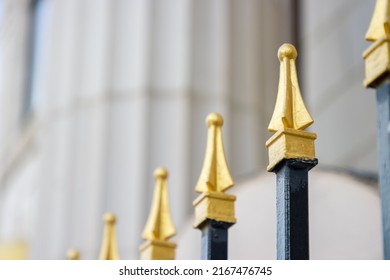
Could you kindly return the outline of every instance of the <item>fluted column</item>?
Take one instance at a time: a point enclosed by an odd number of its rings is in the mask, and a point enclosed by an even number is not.
[[[48,38],[49,50],[47,54],[49,63],[41,93],[40,116],[40,126],[38,150],[41,157],[39,182],[40,194],[37,207],[39,220],[36,224],[35,239],[33,246],[33,258],[56,258],[61,259],[67,248],[74,246],[78,248],[86,259],[95,258],[100,240],[99,230],[100,226],[99,219],[104,210],[103,202],[107,162],[106,156],[108,107],[106,102],[110,80],[111,14],[113,2],[105,0],[93,1],[63,1],[44,1],[49,5],[47,15],[50,19]],[[41,222],[50,226],[42,226]]]

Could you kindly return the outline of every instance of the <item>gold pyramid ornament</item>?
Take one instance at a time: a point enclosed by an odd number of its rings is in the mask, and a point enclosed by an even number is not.
[[[217,113],[210,113],[205,121],[208,128],[208,137],[205,157],[203,167],[195,189],[200,195],[193,203],[195,210],[195,220],[194,227],[200,227],[207,219],[230,223],[236,223],[234,204],[236,198],[234,195],[226,194],[225,191],[233,186],[234,184],[231,174],[226,161],[222,137],[223,117]]]
[[[294,46],[290,44],[284,44],[279,48],[278,55],[280,63],[280,73],[278,93],[274,112],[267,130],[275,133],[266,143],[269,154],[269,164],[266,169],[271,172],[278,163],[285,159],[290,159],[294,158],[310,160],[315,159],[315,152],[314,141],[317,137],[315,133],[305,131],[304,129],[311,125],[313,121],[303,101],[300,91],[297,74],[295,61],[297,57],[297,52]]]
[[[106,213],[103,218],[104,222],[104,231],[102,244],[99,257],[100,260],[119,260],[119,256],[117,247],[116,238],[115,226],[116,222],[116,216],[111,213]]]
[[[146,240],[140,247],[141,259],[146,260],[173,260],[175,257],[175,252],[176,244],[168,241],[170,238],[176,234],[176,231],[171,216],[168,197],[167,183],[168,171],[164,168],[159,168],[154,171],[155,183],[155,188],[151,210],[144,230],[142,236],[142,238]]]

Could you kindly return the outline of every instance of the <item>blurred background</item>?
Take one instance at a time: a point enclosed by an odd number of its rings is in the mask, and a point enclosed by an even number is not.
[[[276,99],[279,74],[278,47],[285,42],[293,43],[298,51],[297,65],[302,95],[315,122],[309,129],[317,133],[316,150],[319,165],[315,168],[310,186],[312,258],[381,258],[380,212],[377,186],[375,92],[363,88],[364,64],[361,54],[370,45],[363,39],[373,12],[375,1],[354,0],[89,0],[0,0],[0,258],[65,259],[68,248],[77,248],[84,259],[97,259],[102,237],[102,215],[109,210],[118,216],[117,236],[121,258],[136,259],[154,188],[153,169],[163,165],[170,171],[169,184],[171,210],[178,233],[178,258],[198,258],[200,249],[200,232],[192,229],[194,188],[202,166],[206,142],[205,118],[209,112],[220,112],[224,117],[223,134],[227,159],[236,184],[238,224],[231,229],[231,258],[275,258],[275,252],[275,177],[265,171],[268,159],[265,142],[272,135],[267,130]]]

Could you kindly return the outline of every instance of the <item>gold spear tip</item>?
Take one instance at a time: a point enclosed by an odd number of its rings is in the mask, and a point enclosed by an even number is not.
[[[373,42],[363,53],[363,57],[365,61],[365,79],[363,83],[365,87],[375,88],[384,81],[384,78],[390,73],[390,59],[388,54],[390,46],[390,0],[377,0],[375,6],[373,15],[369,27],[365,36],[366,40]]]
[[[105,225],[103,235],[103,239],[100,252],[99,259],[104,260],[115,260],[119,259],[118,251],[116,241],[115,230],[116,216],[109,212],[103,215],[103,221]]]
[[[278,51],[278,58],[280,62],[280,70],[278,90],[274,111],[267,130],[276,133],[265,143],[268,149],[269,159],[268,171],[272,171],[278,163],[285,159],[290,159],[297,158],[315,160],[315,152],[314,141],[316,138],[316,134],[304,130],[314,122],[306,107],[302,98],[299,86],[295,60],[297,57],[297,51],[293,44],[282,44]]]
[[[297,51],[295,47],[292,44],[286,43],[279,48],[278,53],[278,57],[281,62],[284,58],[294,59],[294,61],[297,57]]]
[[[206,119],[206,123],[208,127],[208,138],[206,148],[206,152],[203,165],[202,170],[195,189],[196,192],[201,193],[213,191],[214,192],[223,192],[233,186],[234,183],[227,164],[224,151],[221,128],[224,122],[222,115],[214,112],[209,114]]]
[[[215,126],[219,126],[219,127],[223,126],[224,121],[222,115],[218,113],[212,112],[214,113],[211,113],[207,116],[206,121],[207,127],[209,127],[213,125]]]
[[[115,224],[116,222],[116,216],[114,214],[110,213],[106,213],[103,217],[103,221],[107,224]]]
[[[78,260],[80,259],[80,255],[79,251],[78,251],[74,249],[69,249],[67,253],[67,258],[70,260]]]
[[[281,46],[278,51],[278,56],[280,63],[280,71],[278,91],[274,112],[268,127],[268,131],[275,132],[281,129],[289,128],[299,130],[303,130],[312,124],[313,120],[307,110],[302,98],[300,91],[296,69],[295,60],[297,57],[297,49],[291,44],[286,43]]]
[[[377,0],[375,6],[374,11],[369,27],[365,36],[365,40],[374,42],[378,40],[383,37],[390,35],[390,0]]]
[[[222,128],[224,121],[222,116],[215,112],[208,115],[206,119],[206,123],[208,127],[208,132],[206,150],[204,161],[201,173],[195,188],[196,192],[200,193],[197,199],[192,203],[195,210],[195,218],[194,227],[200,227],[208,219],[232,223],[236,223],[234,204],[236,196],[225,193],[227,189],[231,188],[234,184],[225,156],[222,134]]]
[[[167,178],[169,174],[167,169],[163,167],[160,167],[155,169],[154,173],[155,183],[154,193],[149,216],[142,234],[142,238],[146,241],[139,247],[140,255],[141,260],[174,260],[176,243],[170,242],[169,239],[176,234],[176,231],[170,211],[168,195],[168,189]]]
[[[142,236],[143,239],[153,241],[157,240],[161,241],[165,241],[172,237],[176,232],[171,215],[170,210],[168,196],[167,182],[168,172],[166,168],[160,167],[154,170],[155,185],[152,204],[148,219],[145,226]]]
[[[169,174],[167,169],[163,167],[158,167],[160,168],[155,169],[154,173],[154,177],[156,180],[159,179],[167,179],[167,178]]]

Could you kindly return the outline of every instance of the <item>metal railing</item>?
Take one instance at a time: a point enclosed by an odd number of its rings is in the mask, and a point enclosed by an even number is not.
[[[269,163],[267,170],[276,174],[277,242],[277,258],[283,260],[309,260],[309,228],[308,173],[319,162],[315,156],[315,144],[316,134],[304,130],[314,122],[305,106],[300,92],[295,61],[298,53],[292,44],[284,44],[279,48],[280,74],[278,91],[274,112],[267,130],[275,134],[265,143],[269,153]],[[195,191],[200,194],[193,203],[195,214],[194,227],[201,231],[201,259],[209,260],[228,259],[228,229],[236,223],[235,212],[235,204],[236,196],[225,193],[234,183],[225,158],[222,135],[223,117],[217,113],[211,113],[206,120],[208,131],[207,145],[203,167]],[[390,259],[390,91],[390,0],[377,0],[373,17],[365,38],[373,43],[363,54],[366,64],[366,77],[363,85],[376,89],[378,126],[377,139],[378,143],[380,198],[381,196],[384,245],[384,259]],[[168,171],[162,167],[155,171],[156,185],[150,214],[142,236],[145,241],[140,247],[140,259],[174,259],[176,244],[168,240],[176,233],[169,208],[167,183]],[[119,259],[115,236],[115,216],[106,213],[104,235],[99,259]],[[79,259],[78,251],[71,250],[68,255],[68,259]]]

